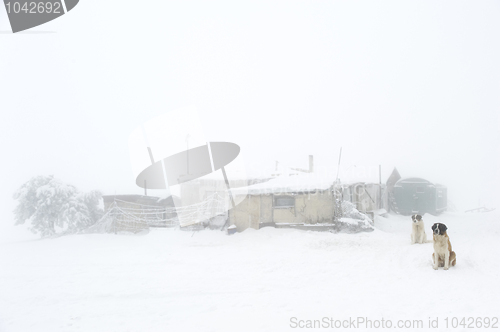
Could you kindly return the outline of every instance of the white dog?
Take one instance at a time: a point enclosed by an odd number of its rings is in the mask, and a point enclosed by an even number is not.
[[[411,240],[411,244],[420,243],[418,244],[426,243],[427,239],[424,227],[424,223],[421,215],[415,214],[416,215],[412,215],[412,222],[413,220],[412,227]]]

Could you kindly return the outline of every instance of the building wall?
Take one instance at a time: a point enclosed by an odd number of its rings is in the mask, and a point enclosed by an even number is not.
[[[329,222],[333,221],[334,207],[334,203],[333,196],[329,190],[307,194],[293,194],[295,206],[291,207],[282,208],[274,206],[274,195],[249,195],[239,204],[229,212],[230,224],[236,225],[238,232],[250,227],[258,230],[260,223],[266,223],[273,222],[277,224],[293,223],[300,224],[312,224]],[[291,196],[289,195],[279,195],[282,196]]]
[[[394,194],[400,214],[409,215],[415,213],[424,214],[426,213],[437,214],[445,210],[447,205],[447,192],[446,187],[439,185],[435,185],[426,180],[416,178],[412,179],[406,179],[398,182],[394,187]]]
[[[388,204],[384,204],[384,200],[381,196],[380,192],[381,192],[379,184],[366,183],[357,183],[345,187],[343,194],[343,200],[353,203],[360,212],[364,212],[376,210],[380,208],[384,208]]]
[[[213,195],[215,192],[224,197],[227,189],[225,182],[211,179],[205,179],[203,180],[197,180],[184,183],[180,185],[181,193],[181,198],[182,206],[187,206],[197,204],[208,196]]]
[[[447,188],[443,186],[437,185],[436,186],[436,212],[442,212],[447,210]]]
[[[270,195],[261,195],[257,197],[261,198],[260,199],[260,222],[263,223],[269,223],[273,222],[273,197]]]
[[[235,225],[239,232],[249,228],[259,229],[260,216],[261,212],[261,200],[260,196],[249,195],[239,204],[234,208],[229,211],[230,224]]]
[[[199,179],[180,184],[181,206],[187,206],[199,203],[207,197],[216,193],[220,196],[228,200],[230,199],[227,192],[227,186],[224,179]],[[246,187],[248,184],[248,180],[233,180],[230,181],[230,187],[234,189],[241,187]]]
[[[281,208],[273,207],[273,221],[276,223],[297,223],[312,224],[329,222],[333,221],[334,205],[333,197],[329,191],[317,191],[316,193],[306,194],[300,194],[295,196],[295,208]]]

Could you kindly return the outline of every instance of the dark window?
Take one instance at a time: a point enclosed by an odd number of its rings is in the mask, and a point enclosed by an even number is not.
[[[292,196],[276,196],[275,199],[274,204],[275,202],[274,206],[278,208],[283,208],[294,207],[295,205],[295,198]]]

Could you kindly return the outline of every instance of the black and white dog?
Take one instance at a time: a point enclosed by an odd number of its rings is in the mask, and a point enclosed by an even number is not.
[[[434,247],[434,252],[432,256],[433,262],[433,267],[436,271],[440,267],[444,267],[445,270],[448,270],[449,266],[456,266],[456,255],[452,248],[450,240],[447,234],[447,228],[445,224],[440,223],[436,223],[432,226]]]
[[[425,231],[424,223],[421,215],[415,214],[416,215],[412,215],[412,227],[411,240],[411,244],[419,243],[420,244],[427,242],[427,239]]]

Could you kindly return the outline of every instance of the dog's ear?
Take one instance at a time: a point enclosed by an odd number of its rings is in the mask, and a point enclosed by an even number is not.
[[[436,223],[432,225],[431,228],[433,231],[437,228],[437,224]]]
[[[415,220],[415,216],[417,215],[413,215],[411,216],[412,220]]]
[[[441,233],[443,233],[447,231],[447,226],[444,224],[440,224],[440,229]]]
[[[420,215],[416,215],[416,219],[419,221],[423,220],[422,219],[422,216]]]

